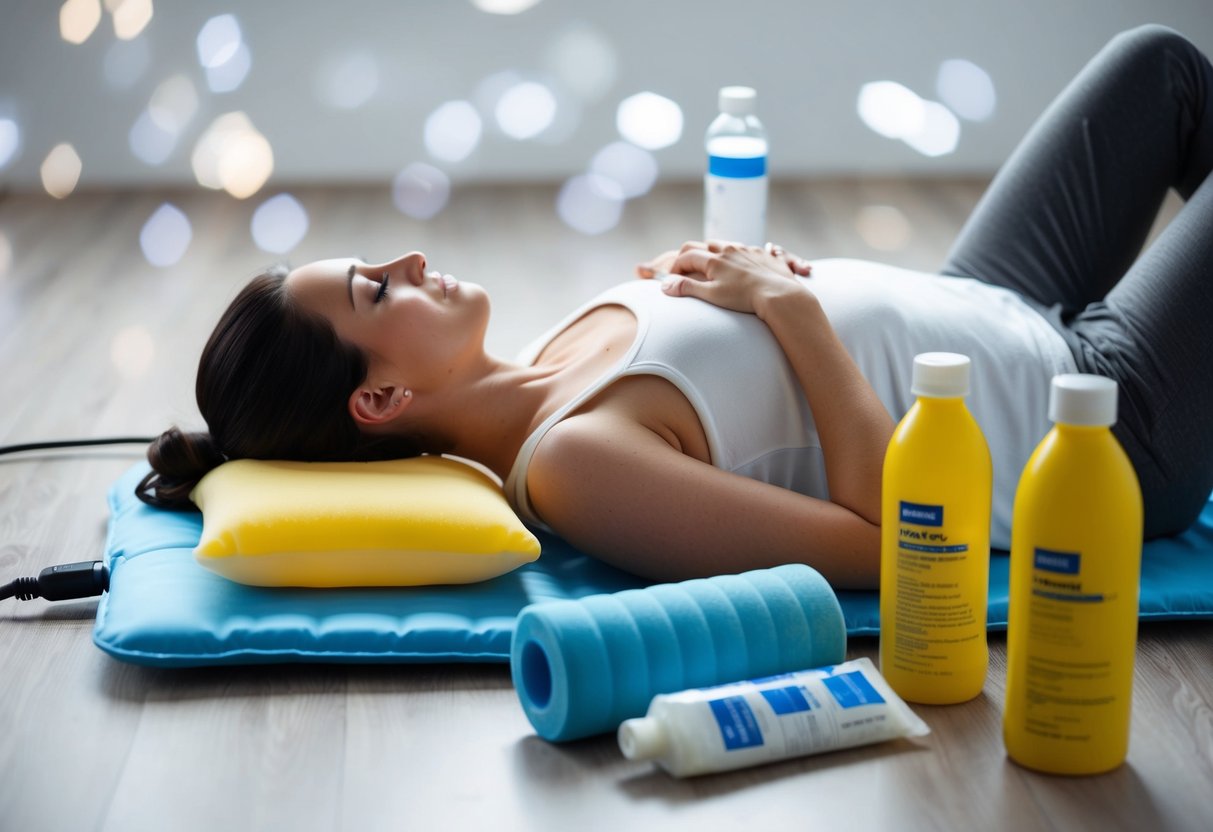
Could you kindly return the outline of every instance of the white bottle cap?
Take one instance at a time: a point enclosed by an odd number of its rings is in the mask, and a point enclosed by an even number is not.
[[[756,90],[750,87],[742,86],[727,86],[720,89],[718,100],[719,110],[724,113],[741,116],[752,115],[756,110]]]
[[[952,398],[968,396],[970,390],[970,359],[962,354],[944,352],[921,353],[914,358],[911,391],[913,395],[935,398]]]
[[[1051,384],[1048,415],[1052,422],[1078,426],[1110,426],[1116,423],[1118,388],[1116,381],[1105,377],[1089,374],[1061,374],[1053,377]]]
[[[663,724],[659,720],[649,717],[627,719],[618,728],[617,737],[621,751],[626,758],[632,760],[646,760],[658,758],[666,748],[667,739]]]

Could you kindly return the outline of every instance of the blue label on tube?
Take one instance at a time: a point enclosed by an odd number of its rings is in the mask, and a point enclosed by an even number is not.
[[[879,704],[885,701],[860,670],[823,678],[823,683],[841,707],[845,709],[868,704]]]
[[[708,171],[709,175],[726,178],[742,179],[763,177],[766,173],[766,156],[742,158],[709,155]]]
[[[900,501],[900,522],[924,526],[939,527],[943,526],[943,517],[944,507],[940,505],[919,504],[906,501]]]
[[[752,709],[742,696],[733,696],[709,701],[708,703],[719,727],[726,751],[763,745],[763,737]]]
[[[1060,574],[1073,575],[1079,574],[1080,562],[1080,553],[1061,552],[1040,548],[1036,548],[1034,552],[1034,567],[1038,569]]]
[[[794,686],[789,686],[782,688],[764,690],[760,692],[776,715],[782,715],[812,710],[800,687]]]

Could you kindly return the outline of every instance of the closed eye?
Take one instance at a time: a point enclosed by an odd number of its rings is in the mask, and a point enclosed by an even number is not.
[[[389,285],[389,278],[386,272],[384,274],[374,297],[373,303],[376,304],[380,303],[386,295]]]

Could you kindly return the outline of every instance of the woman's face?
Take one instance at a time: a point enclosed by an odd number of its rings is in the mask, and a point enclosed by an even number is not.
[[[422,252],[411,252],[389,262],[372,265],[353,258],[318,261],[293,270],[286,278],[286,289],[293,299],[306,309],[327,319],[343,341],[359,347],[369,359],[368,380],[371,384],[387,383],[400,384],[418,390],[432,389],[455,375],[464,363],[483,356],[483,343],[489,315],[488,296],[480,287],[428,269]]]

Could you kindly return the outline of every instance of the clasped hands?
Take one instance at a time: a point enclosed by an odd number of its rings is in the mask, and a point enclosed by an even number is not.
[[[637,275],[643,279],[662,278],[662,289],[667,295],[697,297],[715,305],[741,312],[758,313],[763,302],[788,294],[805,291],[797,277],[807,277],[811,271],[810,263],[772,243],[759,247],[718,241],[684,243],[679,250],[666,252],[636,267]]]

